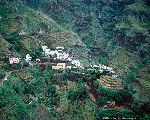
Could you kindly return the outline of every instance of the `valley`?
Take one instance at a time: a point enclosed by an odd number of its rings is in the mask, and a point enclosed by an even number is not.
[[[150,63],[150,8],[150,4],[149,0],[0,0],[0,119],[5,120],[94,120],[117,119],[150,120],[149,112],[150,106]]]

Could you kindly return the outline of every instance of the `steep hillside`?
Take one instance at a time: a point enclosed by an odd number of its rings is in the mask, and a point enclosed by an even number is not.
[[[87,50],[86,46],[82,42],[77,34],[71,31],[68,31],[64,29],[59,25],[51,18],[46,15],[40,10],[35,10],[31,8],[26,6],[20,1],[12,1],[2,0],[0,6],[2,10],[0,13],[0,31],[1,35],[5,40],[6,41],[11,44],[14,49],[18,52],[22,54],[24,54],[28,52],[34,52],[39,49],[42,45],[46,45],[50,47],[50,48],[54,48],[57,46],[61,45],[65,47],[68,49],[73,47],[80,46],[85,49],[85,53]],[[85,57],[86,55],[87,54],[77,54],[80,56],[84,55]],[[76,50],[75,53],[77,52]],[[84,51],[80,52],[81,53]]]
[[[53,18],[58,23],[68,30],[72,30],[78,34],[85,45],[90,49],[89,53],[95,61],[100,62],[106,64],[111,64],[110,60],[114,59],[113,62],[114,67],[118,68],[118,61],[121,67],[125,65],[126,61],[115,60],[117,56],[116,56],[114,51],[121,49],[121,51],[126,51],[121,53],[118,57],[122,57],[126,56],[128,60],[134,61],[136,59],[140,60],[140,64],[145,64],[149,62],[148,57],[149,59],[148,49],[149,51],[149,41],[150,37],[149,30],[150,25],[149,20],[150,16],[149,15],[149,4],[148,0],[121,0],[123,1],[118,0],[114,1],[98,0],[81,0],[83,1],[77,0],[72,1],[68,0],[39,0],[31,1],[33,0],[28,0],[23,3],[35,9],[40,9],[49,16]],[[133,69],[137,69],[138,61],[132,63],[137,65],[128,65],[128,71],[132,71]],[[127,71],[122,69],[121,76],[125,76],[124,75]],[[130,52],[130,56],[126,55],[126,52]]]
[[[73,31],[78,34],[82,41],[87,47],[89,49],[88,56],[92,59],[94,63],[101,63],[110,66],[114,67],[117,71],[118,75],[124,80],[127,86],[131,83],[132,84],[140,74],[141,70],[146,66],[149,65],[150,55],[149,53],[150,49],[150,30],[149,32],[150,24],[150,12],[149,5],[150,5],[148,0],[119,0],[111,1],[113,0],[108,1],[104,0],[43,0],[27,0],[23,3],[29,6],[36,10],[40,9],[46,14],[52,18],[65,29]]]
[[[1,7],[4,11],[1,11],[1,17],[0,21],[1,27],[1,34],[4,39],[8,42],[12,44],[15,49],[19,52],[24,53],[28,52],[35,51],[43,44],[47,44],[51,48],[61,45],[65,46],[69,50],[75,51],[75,55],[81,58],[86,58],[90,55],[94,62],[99,63],[108,64],[115,68],[117,68],[120,75],[122,78],[127,72],[132,72],[132,70],[139,69],[138,67],[149,62],[149,41],[150,37],[149,32],[149,9],[147,0],[141,1],[125,1],[127,0],[119,1],[103,1],[105,0],[97,1],[99,0],[91,1],[92,0],[87,1],[53,0],[23,0],[23,2],[18,1],[14,1],[1,0]],[[127,65],[125,69],[122,67],[118,68],[118,64],[123,67],[128,61],[133,61],[131,65]],[[125,51],[116,56],[116,52],[117,50]],[[119,59],[124,57],[125,56],[126,60],[120,61]],[[129,51],[131,55],[126,55]],[[87,64],[87,60],[85,60]]]

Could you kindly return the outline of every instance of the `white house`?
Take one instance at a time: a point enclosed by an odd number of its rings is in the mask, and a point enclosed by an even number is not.
[[[11,54],[9,57],[9,63],[12,64],[16,64],[20,62],[20,58],[15,54]]]
[[[91,66],[95,69],[100,67],[99,66],[95,65]]]
[[[60,60],[64,60],[64,54],[62,53],[58,53],[57,55],[57,59]]]
[[[48,50],[48,47],[46,46],[42,46],[42,49],[44,53],[47,48]]]
[[[106,65],[99,64],[99,68],[102,70],[105,70],[112,71],[112,68],[110,67],[104,66]]]
[[[69,54],[64,52],[63,53],[59,53],[58,51],[57,55],[57,59],[62,60],[68,60],[69,56]]]
[[[19,35],[26,35],[27,33],[23,30],[22,29],[19,33]]]
[[[116,72],[113,68],[110,72],[113,74],[116,74]]]
[[[58,51],[56,50],[51,50],[48,54],[52,56],[59,54],[58,53]]]
[[[80,67],[81,65],[81,64],[79,60],[72,60],[71,63],[77,67]]]
[[[51,50],[46,46],[42,46],[42,49],[45,55],[48,56]]]
[[[63,48],[65,47],[60,46],[56,47],[56,51],[57,50],[60,51],[58,50],[62,51],[65,49]]]
[[[45,54],[46,56],[50,55],[51,50],[49,49],[45,49]]]
[[[30,54],[27,54],[25,57],[25,61],[29,63],[31,65],[32,65],[31,61],[32,57],[31,58]]]
[[[25,60],[28,62],[31,61],[32,57],[31,58],[30,54],[26,54]]]
[[[46,46],[42,46],[43,51],[45,56],[50,56],[48,55],[53,56],[57,55],[55,56],[57,57],[53,59],[61,60],[72,61],[72,58],[69,58],[69,53],[64,52],[64,47],[60,46],[56,47],[56,50],[51,50]]]
[[[68,66],[65,68],[70,69],[72,68],[72,66]]]
[[[40,59],[36,59],[36,63],[40,63],[42,61]]]
[[[112,71],[113,68],[109,67],[107,67],[108,72],[109,71]]]
[[[11,64],[16,64],[20,62],[20,59],[15,57],[13,57],[9,58],[10,65]]]
[[[119,76],[115,74],[112,75],[113,78],[117,78]]]
[[[102,69],[104,68],[104,65],[100,64],[99,63],[99,68]]]
[[[42,46],[43,51],[45,51],[45,49],[49,48],[46,46]]]
[[[57,63],[57,65],[56,66],[52,66],[52,69],[65,69],[66,68],[66,64],[64,63]]]
[[[71,62],[72,60],[72,58],[70,57],[68,57],[67,61]]]

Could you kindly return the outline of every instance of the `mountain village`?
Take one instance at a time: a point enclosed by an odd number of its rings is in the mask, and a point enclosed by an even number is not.
[[[34,62],[30,54],[26,54],[24,59],[28,65],[32,67],[38,65],[47,65],[45,64],[51,65],[51,69],[59,70],[63,70],[68,69],[72,71],[76,71],[84,74],[84,70],[91,71],[95,70],[99,72],[99,73],[103,73],[105,71],[109,73],[105,79],[103,76],[103,80],[100,80],[100,83],[107,88],[114,89],[123,89],[122,82],[118,77],[118,76],[114,68],[106,66],[107,65],[100,64],[98,65],[92,64],[87,67],[84,67],[80,61],[81,60],[76,59],[68,53],[66,52],[64,47],[60,46],[56,47],[56,49],[54,50],[49,49],[47,46],[42,46],[42,55],[45,57],[41,58],[37,58]],[[22,60],[14,51],[9,57],[9,62],[11,66],[18,64],[22,62]],[[42,59],[46,58],[46,62],[42,60]]]
[[[80,60],[76,59],[72,56],[69,55],[69,53],[65,52],[64,47],[60,46],[56,47],[56,49],[54,50],[49,49],[47,46],[42,46],[42,52],[43,50],[42,54],[43,54],[45,58],[50,59],[52,60],[48,62],[50,63],[54,63],[56,64],[52,66],[52,69],[69,69],[76,68],[85,69],[83,65],[81,64]],[[117,77],[116,72],[112,67],[109,67],[102,64],[96,65],[91,64],[89,67],[89,69],[90,71],[90,68],[97,69],[100,71],[98,72],[103,72],[104,70],[109,72],[111,73],[113,77]],[[14,52],[10,54],[9,58],[9,62],[11,65],[15,64],[19,64],[21,62],[21,58]],[[35,64],[32,60],[32,58],[30,54],[26,54],[24,60],[31,66]],[[35,63],[43,63],[43,64],[45,63],[41,61],[41,58],[37,58],[35,61],[37,62]]]

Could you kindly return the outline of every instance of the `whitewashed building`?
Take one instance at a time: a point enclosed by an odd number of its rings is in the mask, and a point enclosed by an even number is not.
[[[69,58],[69,53],[64,52],[64,47],[60,46],[56,47],[56,50],[51,50],[46,46],[42,46],[43,51],[45,56],[57,56],[53,59],[57,60],[55,59],[60,60],[70,61],[73,59]]]
[[[20,62],[20,58],[14,53],[10,55],[9,58],[9,63],[12,64],[16,64]]]
[[[56,47],[56,50],[62,52],[60,51],[64,51],[64,47],[60,46]]]
[[[72,66],[68,66],[65,68],[70,69],[72,68]]]
[[[26,54],[25,59],[27,62],[31,61],[32,57],[31,58],[30,54]]]
[[[57,59],[62,60],[68,60],[69,56],[69,54],[64,52],[63,53],[59,53],[58,51],[57,55]]]
[[[23,30],[22,29],[19,33],[20,37],[22,35],[26,35],[27,33]]]
[[[56,66],[52,66],[52,69],[65,69],[66,68],[66,64],[64,63],[57,63],[57,65]]]
[[[49,55],[51,50],[46,46],[42,46],[42,50],[43,50],[45,56],[48,56]]]
[[[10,65],[11,64],[16,64],[20,62],[20,59],[15,57],[13,57],[9,58]]]
[[[25,59],[25,61],[29,63],[31,65],[32,65],[31,61],[32,57],[31,58],[30,54],[26,54]]]
[[[76,67],[80,67],[81,65],[80,61],[78,60],[72,60],[71,63],[72,64],[76,66]]]
[[[56,50],[53,50],[49,51],[48,55],[55,56],[56,55],[57,57],[58,51]]]

